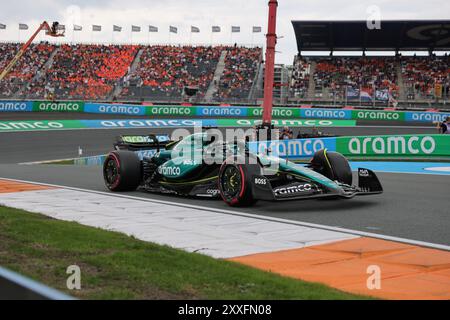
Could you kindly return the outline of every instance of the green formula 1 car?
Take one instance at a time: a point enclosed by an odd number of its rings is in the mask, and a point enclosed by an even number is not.
[[[351,198],[357,195],[381,194],[383,189],[375,173],[368,169],[360,168],[358,172],[358,185],[352,184],[353,176],[347,159],[339,153],[329,152],[325,149],[316,152],[309,164],[305,166],[283,159],[268,155],[256,154],[249,151],[246,143],[235,141],[231,143],[215,141],[205,133],[198,133],[186,137],[178,141],[162,141],[154,135],[136,137],[120,136],[115,145],[115,150],[108,154],[103,167],[104,182],[110,191],[130,191],[140,189],[150,192],[165,193],[185,196],[221,198],[230,206],[249,206],[260,200],[277,201],[332,197],[339,198]]]

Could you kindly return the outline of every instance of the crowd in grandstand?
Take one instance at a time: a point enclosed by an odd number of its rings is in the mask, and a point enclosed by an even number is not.
[[[55,90],[55,96],[71,99],[78,99],[82,97],[86,99],[105,99],[111,92],[117,80],[123,77],[127,74],[130,65],[134,59],[137,50],[137,46],[125,45],[112,45],[108,46],[104,45],[61,45],[55,57],[52,65],[47,71],[41,79],[47,83]]]
[[[53,45],[43,43],[33,45],[0,85],[2,97],[8,97],[14,94],[18,97],[41,98],[51,96],[58,99],[107,99],[117,83],[124,87],[120,93],[121,98],[155,99],[166,98],[180,99],[185,87],[198,87],[197,97],[201,99],[205,94],[213,78],[220,56],[224,52],[226,56],[224,74],[216,85],[219,89],[214,98],[218,100],[246,97],[253,83],[261,57],[261,48],[255,48],[216,46],[174,46],[162,45],[152,46],[67,44]],[[0,71],[13,59],[22,45],[17,44],[0,44]],[[132,64],[139,50],[143,50],[135,70],[131,70]],[[54,50],[57,50],[50,65],[44,70],[43,66]],[[20,87],[25,89],[19,92]]]
[[[139,64],[135,70],[125,77],[124,81],[125,87],[121,94],[122,97],[137,96],[159,97],[160,98],[181,97],[184,87],[194,87],[198,88],[198,96],[203,97],[212,79],[220,56],[223,49],[221,46],[212,47],[198,46],[194,47],[188,46],[150,46],[143,49]]]
[[[395,96],[398,90],[397,81],[396,58],[392,57],[385,57],[381,58],[375,57],[331,57],[318,60],[316,66],[314,77],[316,87],[329,88],[331,92],[338,91],[342,91],[342,88],[346,88],[350,87],[356,89],[366,88],[367,91],[372,91],[374,86],[377,90],[389,89]]]
[[[58,99],[83,99],[92,100],[113,98],[112,92],[119,94],[117,98],[125,100],[181,100],[185,86],[198,88],[197,99],[203,99],[213,80],[221,55],[224,54],[224,69],[219,80],[213,83],[213,100],[223,102],[243,101],[248,98],[257,76],[262,58],[262,49],[233,46],[180,46],[158,45],[153,46],[68,44],[58,45],[43,42],[31,45],[23,56],[0,83],[0,95],[4,98],[26,98],[39,99],[51,97]],[[318,93],[326,93],[323,98],[344,98],[349,88],[367,92],[372,98],[375,90],[384,90],[389,92],[389,97],[398,98],[401,90],[406,98],[435,99],[438,89],[442,91],[442,95],[448,97],[450,85],[449,56],[414,56],[406,57],[398,55],[394,57],[308,57],[296,56],[294,62],[292,72],[289,82],[291,97],[302,99],[311,98],[309,90],[313,90],[316,98]],[[0,47],[0,70],[3,70],[19,51],[22,44],[12,43],[2,43]]]
[[[445,56],[437,57],[433,55],[429,57],[406,57],[402,59],[402,67],[403,81],[407,89],[408,98],[413,99],[417,95],[420,97],[430,97],[434,96],[435,84],[441,84],[442,88],[444,94],[448,93],[448,91],[450,84],[450,71],[449,56]]]
[[[214,97],[215,101],[231,101],[235,99],[243,99],[247,98],[254,82],[262,56],[262,48],[250,48],[234,46],[234,47],[228,49],[227,55],[225,59],[225,68],[219,83],[219,88]]]
[[[388,91],[391,97],[398,98],[400,93],[400,85],[403,84],[408,97],[427,98],[434,98],[436,84],[442,84],[443,95],[447,96],[450,85],[449,57],[447,55],[439,57],[434,56],[404,57],[399,55],[394,57],[313,57],[306,58],[299,56],[295,57],[290,85],[292,97],[305,98],[310,78],[314,83],[316,96],[327,98],[345,98],[346,90],[352,89],[365,91],[373,98],[375,90]],[[399,71],[403,80],[401,84],[399,77]],[[322,96],[325,91],[330,96]]]
[[[3,80],[0,83],[0,91],[2,96],[6,97],[10,97],[19,92],[21,88],[30,83],[49,58],[55,47],[46,43],[41,43],[39,44],[32,44]],[[22,44],[12,43],[8,43],[0,45],[0,71],[3,70],[19,51],[21,48]]]
[[[299,98],[306,98],[307,93],[309,85],[309,81],[311,65],[308,61],[304,59],[300,56],[296,56],[293,65],[292,75],[291,78],[290,87],[292,91],[294,97]]]

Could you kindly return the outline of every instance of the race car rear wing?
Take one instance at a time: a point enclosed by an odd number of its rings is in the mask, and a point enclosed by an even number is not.
[[[156,150],[157,152],[161,149],[165,149],[167,145],[173,142],[170,139],[168,135],[160,135],[150,134],[148,135],[122,135],[117,137],[114,143],[114,149],[119,150],[139,151],[140,150]]]

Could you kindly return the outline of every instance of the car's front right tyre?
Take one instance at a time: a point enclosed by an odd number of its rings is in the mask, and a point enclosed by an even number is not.
[[[337,181],[348,185],[352,185],[352,173],[351,168],[348,161],[342,154],[335,152],[328,152],[327,149],[323,149],[316,152],[313,157],[311,161],[311,165],[314,170],[319,173],[334,181]]]

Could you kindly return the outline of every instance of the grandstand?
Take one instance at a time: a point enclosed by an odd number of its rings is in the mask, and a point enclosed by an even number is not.
[[[369,30],[366,21],[293,21],[299,54],[295,57],[290,78],[289,103],[301,102],[346,105],[409,105],[419,104],[426,105],[447,103],[450,96],[450,70],[449,57],[447,53],[438,56],[434,53],[449,51],[448,42],[442,38],[450,27],[449,21],[427,21],[382,21],[380,30]],[[375,55],[369,56],[365,54],[369,51],[392,52],[390,56]],[[328,54],[321,56],[308,55],[312,50]],[[414,52],[414,56],[402,55],[402,51]],[[335,51],[344,51],[347,55],[336,56]],[[415,55],[424,50],[428,55]],[[360,56],[354,56],[354,52],[361,52]]]
[[[9,99],[22,99],[101,100],[144,101],[178,102],[183,100],[183,88],[188,87],[197,87],[198,92],[195,98],[198,101],[226,101],[230,99],[246,101],[262,59],[262,48],[249,48],[234,46],[179,46],[157,45],[153,46],[64,44],[60,45],[44,43],[34,44],[12,71],[0,84],[0,98]],[[2,43],[0,47],[0,70],[4,68],[21,47],[18,43]],[[222,71],[218,74],[219,81],[212,81],[218,70]]]
[[[121,98],[126,100],[143,99],[150,100],[154,99],[163,101],[181,97],[183,93],[183,88],[194,86],[199,88],[198,95],[200,99],[204,97],[212,79],[222,52],[226,48],[220,47],[189,47],[185,46],[181,47],[169,46],[148,46],[140,49],[139,58],[135,63],[136,67],[131,70],[124,79],[123,89],[120,94]]]
[[[42,42],[33,44],[20,61],[0,84],[0,99],[26,99],[89,100],[134,102],[177,103],[188,101],[198,103],[215,103],[260,104],[263,94],[263,79],[264,67],[262,49],[258,47],[222,46],[120,45],[52,44]],[[369,32],[364,22],[353,21],[349,22],[293,21],[299,54],[294,57],[292,66],[277,65],[275,71],[275,103],[288,105],[311,104],[321,105],[410,106],[446,108],[450,95],[450,71],[448,54],[436,56],[433,52],[447,50],[445,41],[434,37],[426,42],[414,34],[416,29],[439,25],[444,29],[449,25],[447,21],[395,21],[383,22],[383,28],[373,33]],[[1,43],[0,48],[0,71],[4,68],[21,47],[16,43]],[[402,50],[429,51],[427,56],[408,56],[400,54]],[[393,51],[391,56],[369,56],[364,53],[369,50]],[[334,51],[363,51],[361,56],[336,56]],[[186,87],[197,88],[197,94],[190,98],[183,95]],[[329,52],[320,56],[309,55],[309,51]],[[349,31],[353,37],[346,37]]]

